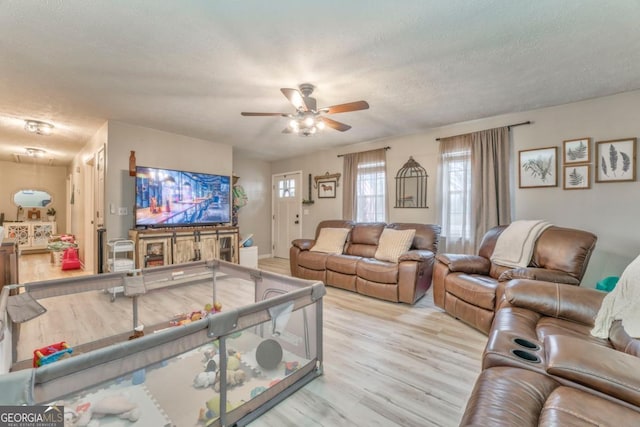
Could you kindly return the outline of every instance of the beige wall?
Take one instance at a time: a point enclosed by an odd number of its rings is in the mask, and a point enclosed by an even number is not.
[[[93,241],[96,237],[95,225],[90,222],[94,219],[94,207],[89,196],[94,190],[92,185],[94,164],[92,160],[100,149],[106,146],[108,138],[108,127],[106,121],[101,127],[74,158],[68,172],[70,187],[74,192],[74,204],[70,206],[68,220],[70,233],[76,236],[79,247],[79,255],[84,264],[85,270],[97,272],[97,267],[95,263],[97,252],[86,248],[93,248]]]
[[[244,189],[248,198],[248,203],[238,211],[238,224],[241,235],[253,234],[254,245],[258,246],[258,256],[267,256],[271,254],[271,165],[267,162],[253,159],[234,152],[233,161],[233,174],[240,178],[238,182]]]
[[[22,189],[33,189],[46,191],[52,195],[52,203],[48,206],[56,209],[56,217],[57,229],[60,234],[66,232],[66,182],[67,175],[65,166],[51,166],[35,164],[0,161],[0,212],[5,213],[5,221],[16,221],[17,207],[13,202],[13,194]],[[41,208],[41,219],[46,221],[46,208]],[[25,208],[25,216],[28,209]]]
[[[107,239],[129,236],[127,231],[135,225],[135,178],[128,175],[130,150],[135,150],[138,165],[226,175],[232,175],[233,152],[230,145],[203,140],[114,121],[109,121],[108,126],[107,170],[105,205]],[[127,215],[116,215],[120,207],[127,207]],[[111,210],[111,205],[115,210],[114,214]]]
[[[554,188],[518,189],[517,176],[518,150],[555,146],[561,151],[563,140],[590,136],[595,141],[640,136],[640,123],[637,119],[637,107],[640,103],[640,90],[617,95],[554,107],[487,118],[429,130],[417,135],[394,138],[319,152],[312,155],[278,161],[272,164],[272,174],[301,168],[303,175],[342,172],[342,160],[337,154],[388,146],[388,184],[391,206],[395,195],[395,174],[411,154],[429,173],[428,199],[429,209],[389,209],[389,221],[418,222],[432,223],[437,222],[436,190],[438,137],[450,136],[530,120],[533,124],[514,128],[511,132],[512,153],[513,213],[514,219],[546,219],[557,225],[584,229],[595,233],[599,239],[583,284],[594,288],[596,280],[609,275],[619,275],[624,268],[640,251],[640,234],[636,222],[640,215],[640,182],[596,184],[591,176],[591,189],[567,191],[562,188],[562,163],[559,162],[559,186]],[[305,207],[309,214],[303,216],[303,236],[311,237],[319,220],[341,217],[341,186],[335,199],[319,199],[310,207]],[[595,166],[592,160],[592,173]]]

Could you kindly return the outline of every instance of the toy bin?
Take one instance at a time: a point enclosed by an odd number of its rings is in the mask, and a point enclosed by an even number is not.
[[[63,355],[68,354],[72,354],[73,350],[65,341],[57,343],[38,349],[34,350],[33,355],[33,367],[35,368],[47,364],[52,363],[60,359]]]

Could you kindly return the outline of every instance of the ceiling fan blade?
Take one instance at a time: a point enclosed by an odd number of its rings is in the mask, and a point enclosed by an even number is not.
[[[272,113],[252,112],[241,112],[242,117],[243,116],[279,116],[288,117],[289,115],[290,114],[282,113]]]
[[[362,110],[369,108],[369,105],[365,100],[341,104],[323,108],[319,111],[329,114],[341,113],[346,112]]]
[[[339,131],[343,132],[348,130],[351,129],[351,126],[325,117],[321,117],[320,119],[328,126]]]
[[[309,109],[305,102],[304,98],[300,92],[296,89],[288,88],[281,88],[281,91],[283,94],[291,103],[297,110],[306,111],[310,110]]]

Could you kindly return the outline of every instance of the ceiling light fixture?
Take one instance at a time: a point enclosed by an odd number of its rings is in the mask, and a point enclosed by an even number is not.
[[[26,151],[28,156],[33,157],[41,158],[42,156],[43,158],[46,153],[46,151],[42,149],[36,148],[29,147],[25,148]]]
[[[323,120],[314,113],[306,112],[297,112],[299,113],[292,117],[289,123],[289,127],[292,132],[300,135],[301,136],[310,136],[325,128],[325,124]]]
[[[25,120],[25,127],[24,127],[27,132],[34,133],[40,135],[49,135],[53,132],[54,125],[49,123],[44,122],[35,120]]]

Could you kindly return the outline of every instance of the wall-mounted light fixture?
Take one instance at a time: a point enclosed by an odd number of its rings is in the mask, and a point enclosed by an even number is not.
[[[44,122],[35,120],[25,120],[25,127],[24,127],[27,132],[34,133],[40,135],[50,135],[54,129],[54,125],[49,123]]]

